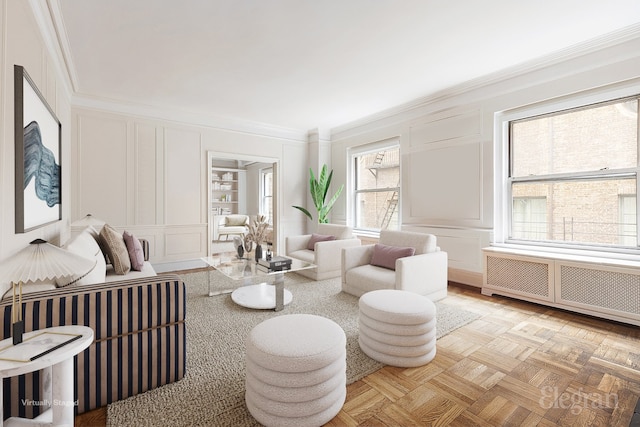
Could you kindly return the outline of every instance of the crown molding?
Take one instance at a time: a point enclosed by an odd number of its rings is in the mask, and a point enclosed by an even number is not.
[[[46,3],[35,0],[29,0],[29,4],[31,8],[33,15],[42,37],[43,42],[55,67],[56,71],[60,78],[67,97],[70,97],[73,92],[73,82],[70,78],[69,69],[66,62],[66,58],[61,49],[61,45],[56,28],[49,5],[49,1],[53,1],[57,3],[57,0],[48,0]]]
[[[309,130],[308,133],[308,140],[310,141],[325,142],[329,143],[330,141],[331,135],[331,131],[328,129],[322,128],[314,128],[316,129]]]
[[[335,127],[331,129],[332,141],[339,134],[392,117],[408,113],[431,104],[453,98],[469,92],[487,87],[501,81],[514,78],[559,64],[563,62],[618,45],[640,38],[640,24],[635,24],[590,40],[585,41],[544,56],[477,78],[450,87],[405,103]],[[602,62],[593,66],[601,66]],[[620,59],[612,58],[612,61]]]
[[[255,122],[229,117],[218,116],[203,112],[184,111],[184,110],[131,103],[84,95],[75,93],[71,99],[72,107],[84,108],[106,112],[134,116],[144,119],[153,119],[193,126],[199,126],[234,132],[256,135],[297,142],[307,143],[308,137],[308,131],[296,129],[281,127],[263,123]]]
[[[64,25],[61,8],[59,0],[47,0],[48,8],[50,19],[53,24],[52,31],[52,40],[54,36],[57,41],[58,47],[55,52],[59,52],[62,64],[64,64],[68,79],[71,85],[72,93],[75,93],[78,89],[78,79],[74,64],[66,29]]]
[[[420,108],[476,90],[486,87],[501,81],[513,78],[559,64],[565,61],[617,45],[640,37],[640,24],[635,24],[599,37],[559,50],[551,54],[459,84],[408,102],[329,129],[305,131],[298,129],[287,128],[229,117],[211,115],[204,112],[198,112],[136,104],[85,95],[79,92],[79,85],[63,20],[59,0],[28,0],[46,45],[71,100],[71,105],[81,107],[187,124],[214,128],[223,130],[257,135],[306,143],[311,135],[317,132],[320,140],[332,141],[341,134],[378,121],[413,112]]]
[[[209,127],[223,130],[257,135],[292,141],[307,143],[309,131],[282,127],[235,118],[212,115],[204,112],[195,112],[137,104],[90,96],[80,93],[79,84],[63,19],[59,0],[48,0],[44,2],[36,0],[29,0],[35,18],[47,48],[64,83],[65,89],[73,107],[81,107],[115,113],[127,114],[143,118],[158,119],[190,125]]]

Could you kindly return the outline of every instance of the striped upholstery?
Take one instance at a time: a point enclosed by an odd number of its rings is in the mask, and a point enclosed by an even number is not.
[[[82,413],[113,402],[183,378],[186,366],[186,330],[185,325],[186,303],[186,290],[184,282],[177,275],[164,274],[158,276],[100,284],[65,288],[28,294],[23,297],[23,314],[25,321],[25,331],[41,329],[46,327],[78,324],[91,327],[95,334],[95,339],[91,346],[74,358],[76,381],[74,395],[78,402],[76,413]],[[31,418],[42,412],[40,407],[33,405],[23,406],[22,401],[44,401],[39,384],[42,376],[38,372],[3,380],[4,418],[15,416]],[[2,339],[11,337],[11,299],[0,302],[2,317]]]

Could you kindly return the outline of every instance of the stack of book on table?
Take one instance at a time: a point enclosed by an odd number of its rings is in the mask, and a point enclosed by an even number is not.
[[[292,260],[289,258],[281,256],[273,256],[270,260],[262,259],[259,260],[257,265],[260,270],[268,272],[288,270],[291,269]]]

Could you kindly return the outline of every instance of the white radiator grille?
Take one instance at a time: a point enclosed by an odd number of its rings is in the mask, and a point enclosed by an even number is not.
[[[487,256],[486,260],[487,266],[487,285],[493,287],[497,287],[526,293],[539,296],[549,297],[549,264],[526,261],[507,258]]]
[[[640,314],[640,275],[618,272],[589,269],[563,265],[560,270],[561,290],[561,300],[574,302],[626,312]]]

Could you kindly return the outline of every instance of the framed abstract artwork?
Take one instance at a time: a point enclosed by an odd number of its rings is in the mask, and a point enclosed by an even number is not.
[[[61,123],[23,67],[14,64],[15,130],[15,233],[24,233],[62,219],[61,140]]]

